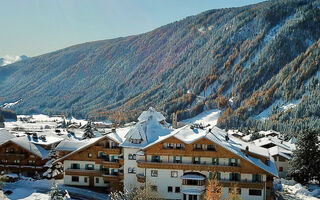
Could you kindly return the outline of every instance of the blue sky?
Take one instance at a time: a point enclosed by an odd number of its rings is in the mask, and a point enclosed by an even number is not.
[[[23,55],[34,56],[49,52],[73,45],[85,42],[112,38],[137,34],[153,30],[158,27],[210,9],[229,7],[236,7],[261,2],[261,0],[0,0],[0,57],[6,55]]]

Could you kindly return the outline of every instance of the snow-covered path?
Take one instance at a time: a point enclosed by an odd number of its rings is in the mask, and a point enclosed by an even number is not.
[[[48,193],[50,190],[52,184],[52,180],[35,180],[27,178],[23,179],[13,183],[5,183],[5,187],[4,185],[3,189],[5,191],[9,190],[13,192],[9,196],[8,194],[7,199],[14,200],[22,199],[26,200],[30,200],[39,199],[44,200],[49,199]],[[88,189],[78,188],[76,187],[66,186],[63,184],[63,180],[59,180],[55,182],[57,183],[62,193],[67,190],[72,199],[85,200],[89,199],[104,200],[108,199],[108,195],[106,194],[95,192]]]

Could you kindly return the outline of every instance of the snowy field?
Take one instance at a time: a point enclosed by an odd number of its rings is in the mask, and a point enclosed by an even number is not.
[[[12,194],[5,196],[4,200],[16,200],[20,199],[27,200],[37,200],[35,199],[44,200],[48,200],[49,196],[48,194],[52,185],[52,180],[35,180],[31,178],[23,178],[23,179],[13,183],[5,183],[3,190],[4,192],[8,190],[12,191]],[[73,187],[64,185],[62,180],[57,180],[56,182],[59,188],[62,193],[67,190],[71,198],[71,199],[84,200],[91,199],[102,200],[106,200],[109,196],[106,194],[100,193],[87,189]]]
[[[320,187],[316,185],[309,185],[309,190],[304,186],[292,180],[278,179],[274,181],[274,188],[278,197],[279,200],[283,199],[288,200],[320,200]]]
[[[217,124],[217,121],[221,113],[221,111],[217,109],[212,109],[214,110],[210,110],[204,111],[198,115],[192,118],[187,119],[182,121],[182,122],[187,123],[201,123],[205,125],[209,124],[213,126]]]

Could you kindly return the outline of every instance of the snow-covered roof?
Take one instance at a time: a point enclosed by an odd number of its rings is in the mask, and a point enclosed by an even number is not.
[[[4,143],[13,138],[15,138],[15,136],[10,133],[10,132],[5,129],[0,129],[0,145]]]
[[[174,137],[187,144],[193,143],[202,138],[208,139],[214,143],[233,153],[264,170],[275,176],[278,176],[277,168],[275,167],[274,162],[267,149],[245,142],[235,137],[228,135],[229,139],[230,140],[226,140],[227,133],[221,129],[217,127],[203,128],[191,128],[190,124],[179,129],[177,129],[171,133],[164,136],[144,147],[143,150],[153,145],[170,137]],[[244,151],[248,148],[249,152],[254,154],[263,156],[271,160],[268,165],[264,164],[261,160],[245,154]]]
[[[21,147],[38,156],[42,158],[43,159],[47,158],[47,155],[48,157],[50,151],[43,149],[41,146],[33,144],[33,143],[27,138],[31,136],[26,136],[28,137],[17,137],[10,140],[12,142]]]
[[[74,151],[81,147],[81,146],[85,146],[83,145],[87,144],[87,140],[79,140],[81,141],[75,140],[64,140],[62,141],[57,145],[56,150],[59,151]]]
[[[44,145],[48,145],[55,144],[60,142],[65,139],[60,137],[50,136],[45,136],[45,139],[44,139],[40,137],[41,135],[38,136],[38,138],[29,137],[27,138],[31,140],[29,141],[35,144]]]
[[[143,111],[142,113],[138,118],[139,121],[146,121],[151,117],[152,117],[159,122],[165,120],[165,118],[161,113],[156,111],[153,107],[150,107],[147,111]]]
[[[146,120],[140,121],[137,123],[132,127],[130,129],[124,137],[125,137],[125,139],[121,146],[126,147],[141,148],[150,144],[156,141],[160,138],[166,136],[172,132],[173,130],[168,128],[160,123],[159,122],[159,117],[157,113],[155,112],[149,112],[149,116]],[[139,144],[135,144],[131,143],[131,140],[139,140],[143,141]]]
[[[279,155],[289,160],[293,159],[292,158],[292,153],[293,155],[292,151],[288,150],[278,146],[274,146],[274,147],[269,148],[270,155],[272,156]]]
[[[288,150],[292,150],[292,147],[293,149],[295,145],[284,141],[275,137],[267,136],[269,137],[265,137],[257,139],[251,142],[258,146],[264,146],[269,144],[273,144],[273,145],[281,147]]]
[[[81,144],[77,144],[79,145],[79,147],[68,154],[55,161],[54,163],[61,161],[70,156],[80,151],[85,149],[95,143],[104,139],[106,139],[106,136],[101,136],[103,137],[99,137],[83,140],[82,139]]]

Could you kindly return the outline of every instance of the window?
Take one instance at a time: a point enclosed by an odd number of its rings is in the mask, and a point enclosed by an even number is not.
[[[14,160],[14,163],[19,164],[20,162],[20,160]]]
[[[29,165],[30,164],[34,164],[36,162],[33,160],[28,160]]]
[[[152,162],[162,162],[160,160],[160,156],[152,156],[151,161]]]
[[[171,177],[173,178],[177,178],[178,176],[178,171],[171,171]]]
[[[133,173],[133,172],[132,168],[128,168],[128,173]]]
[[[173,190],[172,186],[168,186],[168,192],[173,192]]]
[[[280,162],[286,162],[286,159],[284,157],[280,156],[278,157]]]
[[[8,153],[9,151],[8,147],[7,149],[6,147],[5,152]]]
[[[133,168],[132,170],[135,175],[136,172],[136,168]]]
[[[72,176],[72,182],[79,182],[79,177],[77,176]]]
[[[96,178],[96,183],[99,183],[99,178]]]
[[[71,169],[80,169],[80,164],[74,163],[71,164]]]
[[[151,170],[151,176],[154,177],[158,177],[158,171],[156,170]]]
[[[35,156],[34,155],[30,155],[30,158],[35,158]]]
[[[260,190],[253,189],[249,189],[249,195],[256,196],[261,196],[262,195],[262,191]]]
[[[86,170],[94,170],[94,165],[92,164],[88,164],[87,163]]]
[[[136,144],[140,144],[142,141],[142,139],[131,139],[131,143]]]
[[[153,185],[152,184],[151,189],[152,191],[157,192],[158,190],[157,191],[157,186]]]
[[[279,171],[282,172],[283,172],[283,167],[279,167]]]
[[[129,154],[128,157],[129,160],[136,160],[136,154]]]
[[[184,149],[184,145],[179,143],[176,144],[176,149]]]
[[[92,154],[90,153],[88,153],[88,158],[92,158]]]
[[[180,187],[175,187],[175,193],[180,193]]]
[[[216,149],[215,150],[215,145],[207,145],[207,150],[210,151],[215,151]]]
[[[240,173],[230,173],[229,176],[229,180],[232,181],[240,181]]]
[[[173,156],[173,163],[182,163],[182,156],[178,157],[180,156],[176,157],[178,156]]]
[[[259,175],[253,174],[252,177],[252,182],[261,182],[262,178],[261,179],[261,175]]]
[[[202,150],[202,144],[194,144],[194,150]]]
[[[10,153],[14,153],[14,148],[11,148],[10,151]]]
[[[233,193],[235,193],[239,195],[241,195],[241,188],[229,188],[229,193],[235,194]]]
[[[167,149],[173,149],[174,145],[173,143],[168,143],[167,145]]]
[[[233,158],[229,159],[229,166],[238,166],[238,159],[234,159]]]
[[[88,182],[88,178],[86,177],[84,177],[84,182],[87,183]]]
[[[201,158],[199,157],[193,157],[193,164],[200,164],[200,162]]]

